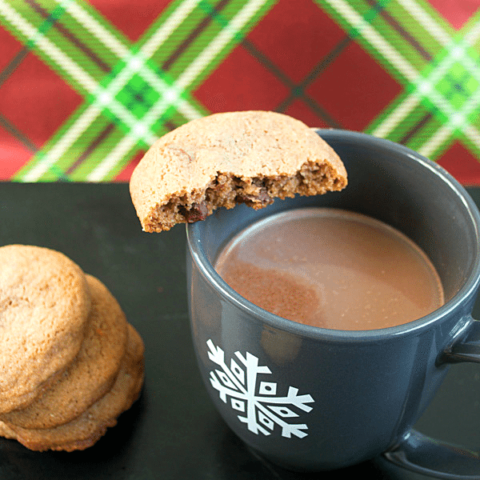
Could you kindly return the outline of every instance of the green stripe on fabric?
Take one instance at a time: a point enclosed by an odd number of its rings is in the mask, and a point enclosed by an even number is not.
[[[433,115],[431,115],[426,123],[422,124],[421,128],[417,129],[414,134],[410,136],[408,141],[403,143],[407,146],[416,151],[420,151],[423,146],[432,136],[432,132],[438,131],[443,125],[439,119]],[[409,128],[410,129],[414,127],[422,120],[424,116],[423,114],[427,115],[432,112],[421,108],[409,117],[405,124],[408,124]],[[437,156],[430,154],[429,156],[431,160],[436,160]],[[401,141],[403,136],[397,140]],[[408,129],[405,133],[408,133]],[[399,128],[401,128],[401,124]]]
[[[480,148],[477,144],[473,143],[469,137],[463,134],[458,136],[458,138],[461,142],[472,154],[477,160],[480,159]],[[480,125],[480,112],[478,116],[476,119],[475,123],[476,125]]]
[[[208,14],[198,6],[199,1],[197,4],[185,19],[179,27],[176,35],[171,37],[165,45],[165,48],[167,56],[154,57],[159,60],[159,65],[166,61],[171,54],[176,51],[178,47],[184,43],[195,29],[206,19],[208,19]]]
[[[89,173],[99,162],[105,158],[108,154],[121,140],[124,136],[124,132],[116,126],[113,129],[103,141],[97,145],[83,161],[71,171],[67,168],[64,169],[69,172],[69,176],[72,181],[84,181]],[[91,143],[88,141],[84,141],[76,145],[76,149],[72,152],[77,160],[81,159],[86,153],[85,148]],[[108,122],[101,127],[95,130],[89,140],[94,141],[96,140],[96,135],[103,131],[108,124]],[[132,150],[139,149],[138,144],[135,144]]]
[[[59,167],[54,164],[42,178],[41,182],[49,182],[68,181],[69,179],[65,172]],[[20,171],[13,176],[11,180],[15,182],[23,182],[25,181]],[[38,161],[43,158],[43,154],[42,150],[35,155],[34,159]]]
[[[465,116],[463,124],[459,123],[456,129],[462,129],[472,117],[472,113],[478,108],[480,98],[475,97],[475,92],[480,90],[480,74],[473,68],[479,62],[480,57],[466,46],[461,38],[460,41],[454,41],[422,71],[422,79],[418,82],[409,86],[409,90],[418,92],[422,97],[422,103],[440,118],[441,123],[448,123],[456,114]]]
[[[454,27],[450,23],[450,22],[443,17],[436,8],[431,5],[428,0],[415,0],[415,2],[427,15],[433,19],[434,23],[440,27],[443,30],[450,36],[455,35],[456,31]]]
[[[337,4],[334,0],[315,0],[316,5],[317,4],[325,11],[340,25],[350,38],[358,40],[361,35],[361,30],[346,20],[343,7],[341,4]],[[364,0],[353,2],[345,1],[346,8],[349,8],[356,12],[361,19],[367,24],[369,24],[379,16],[380,10],[386,8],[392,0],[378,0],[377,5],[373,6],[370,5]]]
[[[74,0],[63,2],[52,11],[49,17],[45,19],[21,2],[13,2],[9,9],[7,1],[3,7],[0,4],[0,18],[7,29],[11,30],[13,34],[23,42],[27,48],[31,50],[38,56],[58,74],[74,89],[82,95],[86,94],[89,90],[86,82],[82,80],[81,76],[88,73],[69,56],[70,52],[66,49],[64,40],[53,26],[53,19],[60,19],[65,13],[65,7]],[[72,74],[71,67],[77,68],[81,75]],[[68,61],[68,65],[64,62],[65,57]]]
[[[135,45],[139,50],[143,50],[157,35],[159,31],[166,27],[169,22],[175,24],[174,34],[170,35],[161,43],[161,47],[157,47],[152,53],[151,58],[158,66],[162,65],[172,52],[187,38],[190,33],[197,25],[197,18],[191,12],[179,23],[175,19],[179,9],[184,7],[184,0],[176,0],[171,2],[158,18],[152,23]],[[198,4],[201,0],[195,0],[191,5]]]
[[[64,14],[65,6],[57,3],[58,2],[49,2],[46,4],[37,0],[35,2],[41,9],[45,9],[48,14],[48,18],[46,18],[38,12],[35,8],[24,1],[12,0],[5,0],[5,4],[12,8],[34,27],[42,35],[49,31],[57,20]],[[0,16],[3,16],[1,9],[0,11]]]
[[[49,40],[66,55],[77,65],[97,82],[107,73],[89,56],[88,51],[84,51],[81,47],[65,37],[63,33],[53,26],[44,36]],[[52,57],[42,51],[42,59],[52,67],[56,71],[71,85],[82,94],[89,93],[81,83],[78,85],[77,79],[62,68],[63,64],[54,61]],[[62,18],[61,25],[65,26],[65,21],[69,16],[65,14]],[[92,52],[96,53],[95,46]]]
[[[71,126],[84,114],[88,107],[84,103],[57,131],[34,157],[21,169],[14,175],[14,180],[19,181],[25,181],[25,178],[32,169],[45,160],[47,156],[69,132]],[[87,141],[93,137],[94,133],[88,133],[88,128],[86,128],[78,139],[69,147],[55,164],[60,163],[66,169],[75,162],[76,158],[75,152],[77,152]],[[98,115],[93,122],[89,123],[89,128],[98,131],[106,121],[105,119]],[[48,181],[51,175],[50,171],[54,171],[56,166],[51,166],[41,179],[43,181]]]
[[[375,136],[377,128],[381,125],[392,115],[397,111],[399,107],[403,105],[409,95],[408,91],[403,93],[396,97],[394,101],[392,102],[379,114],[375,118],[364,131]],[[405,134],[405,130],[410,128],[410,124],[409,115],[392,130],[388,136],[389,139],[397,141]]]
[[[402,71],[398,69],[392,59],[381,52],[376,45],[372,44],[364,34],[365,28],[372,28],[378,37],[389,45],[390,38],[387,42],[384,37],[391,34],[392,30],[386,26],[380,15],[381,10],[386,9],[392,0],[379,0],[377,5],[372,6],[364,1],[354,2],[331,0],[315,0],[319,7],[326,11],[343,29],[350,38],[356,41],[374,58],[381,64],[389,74],[399,82],[403,84],[408,84],[408,79]],[[375,28],[383,27],[383,32],[378,32]],[[395,42],[395,46],[399,45],[403,45],[403,42]]]
[[[93,34],[80,22],[67,11],[60,21],[61,25],[64,27],[89,50],[94,53],[97,58],[110,70],[118,61],[119,57]],[[92,69],[92,75],[98,71],[98,75],[97,79],[100,80],[105,73],[88,55],[85,64],[82,60],[82,65]],[[69,39],[65,38],[62,42],[65,48],[70,49],[72,55],[74,55],[73,50],[81,52],[81,50],[73,43]],[[128,43],[124,42],[126,48],[128,48]],[[94,64],[90,67],[88,64]]]
[[[192,14],[192,15],[196,22],[190,26],[192,31],[205,20],[209,21],[208,25],[190,43],[182,53],[178,57],[169,69],[169,72],[173,78],[178,78],[195,59],[212,41],[223,29],[228,24],[227,20],[224,25],[209,16],[209,11],[202,6],[197,6]]]
[[[410,35],[416,39],[419,43],[432,57],[438,54],[442,48],[441,42],[424,26],[397,0],[393,0],[389,5],[388,10],[391,15],[403,26]],[[420,0],[415,0],[416,4],[421,4]],[[451,25],[448,31],[452,30]]]
[[[432,135],[430,135],[424,139],[419,138],[418,146],[414,143],[412,148],[428,158],[433,161],[437,161],[439,157],[441,157],[449,147],[459,136],[454,132],[450,132],[431,152],[427,152],[423,151],[430,140],[431,142]],[[444,125],[440,125],[435,131],[437,132],[444,128]]]
[[[138,71],[134,68],[132,63],[127,60],[117,64],[109,75],[105,76],[101,83],[105,93],[114,99],[139,120],[146,116],[156,103],[162,101],[167,91],[171,88],[175,88],[174,82],[170,77],[159,70],[153,62],[145,59],[138,64]],[[104,112],[113,121],[119,124],[127,133],[132,129],[132,124],[124,119],[116,109],[112,109],[112,100],[105,102]],[[99,99],[96,94],[89,96],[89,102],[96,103]],[[173,104],[186,98],[180,91],[178,97]],[[132,51],[132,58],[140,53]],[[122,76],[124,77],[123,81],[118,81]]]
[[[388,40],[391,45],[418,70],[422,69],[435,54],[442,48],[428,33],[423,27],[400,6],[396,2],[392,1],[388,5],[383,15],[381,13],[370,23],[380,35]]]
[[[258,8],[250,18],[244,23],[240,29],[232,33],[230,40],[220,49],[216,53],[214,57],[201,69],[189,85],[189,91],[194,91],[219,65],[238,44],[247,36],[250,31],[268,12],[279,0],[264,0],[258,3]],[[240,0],[232,0],[222,12],[214,15],[212,25],[208,31],[213,33],[218,31],[221,33],[232,26],[232,19],[239,15],[245,7],[247,2]],[[200,49],[205,46],[208,39],[206,36],[201,36],[185,53],[186,57],[191,64],[196,58]],[[207,12],[211,12],[211,2],[202,1],[201,6]],[[222,26],[221,30],[217,29]],[[186,61],[182,59],[182,62]]]
[[[402,118],[391,131],[388,136],[389,139],[395,142],[404,144],[412,149],[417,150],[431,137],[433,132],[435,132],[443,125],[438,116],[432,110],[431,104],[427,107],[419,100],[415,108],[407,115]],[[366,131],[368,133],[373,134],[378,127],[410,97],[410,93],[406,92],[399,97],[379,116],[372,123]]]
[[[123,45],[127,48],[132,44],[131,40],[127,37],[94,8],[87,0],[73,0],[69,4],[66,9],[70,16],[74,17],[72,9],[80,12],[85,18],[89,17],[102,26],[103,29],[116,39],[117,42]],[[97,41],[97,48],[105,48],[105,55],[111,55],[111,62],[113,63],[118,60],[118,56],[115,56],[114,52],[106,47],[104,45],[90,30],[87,25],[91,26],[92,22],[86,19],[85,22],[79,21],[80,25],[83,25],[86,31],[90,32],[91,37],[93,42]]]

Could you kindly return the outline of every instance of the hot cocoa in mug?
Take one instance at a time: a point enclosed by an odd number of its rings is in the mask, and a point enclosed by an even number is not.
[[[479,212],[465,190],[442,168],[403,146],[359,133],[336,130],[318,130],[318,134],[334,148],[346,166],[350,184],[342,191],[318,196],[279,200],[258,212],[242,205],[228,211],[221,209],[204,221],[188,225],[188,286],[190,317],[194,344],[200,370],[210,396],[226,423],[251,449],[272,462],[296,471],[319,471],[345,467],[382,455],[391,461],[418,472],[450,478],[480,478],[480,455],[424,436],[411,428],[431,401],[452,363],[463,361],[480,362],[480,326],[471,316],[480,278]]]
[[[370,330],[403,324],[431,313],[443,304],[443,288],[435,268],[424,252],[404,234],[382,222],[358,213],[332,208],[305,208],[281,213],[256,222],[235,236],[221,252],[215,263],[215,268],[228,285],[249,301],[276,315],[311,326],[341,330]]]

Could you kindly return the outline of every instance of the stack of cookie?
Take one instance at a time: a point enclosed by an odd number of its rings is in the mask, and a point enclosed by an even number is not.
[[[96,278],[86,274],[73,262],[61,253],[45,248],[20,245],[0,246],[0,435],[17,440],[31,450],[82,450],[92,445],[106,432],[107,428],[115,425],[119,415],[130,407],[139,395],[144,380],[144,344],[138,333],[127,321],[119,304],[105,286]]]

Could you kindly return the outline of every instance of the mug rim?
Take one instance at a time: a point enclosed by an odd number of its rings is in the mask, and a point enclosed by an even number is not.
[[[475,203],[463,186],[450,174],[440,166],[412,149],[389,140],[377,137],[364,133],[341,129],[331,129],[311,128],[327,142],[331,139],[376,145],[384,150],[390,150],[402,155],[421,165],[449,185],[450,189],[455,192],[469,216],[474,227],[477,248],[471,271],[460,289],[448,301],[431,313],[416,320],[399,325],[380,329],[366,330],[339,330],[310,326],[280,317],[261,308],[244,298],[228,285],[216,271],[206,255],[199,237],[199,222],[186,225],[187,246],[194,261],[205,279],[220,293],[223,298],[248,314],[274,327],[296,335],[334,341],[377,341],[389,338],[419,333],[441,318],[445,318],[453,311],[457,309],[464,298],[468,298],[474,294],[480,281],[480,256],[479,247],[480,213]]]

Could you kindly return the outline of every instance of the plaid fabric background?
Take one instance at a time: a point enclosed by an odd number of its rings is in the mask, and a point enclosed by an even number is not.
[[[363,131],[405,144],[444,166],[465,185],[480,185],[480,0],[47,0],[0,0],[0,179],[26,182],[49,181],[127,181],[135,165],[155,138],[190,120],[213,112],[253,109],[275,110],[299,118],[312,127],[332,127]]]

